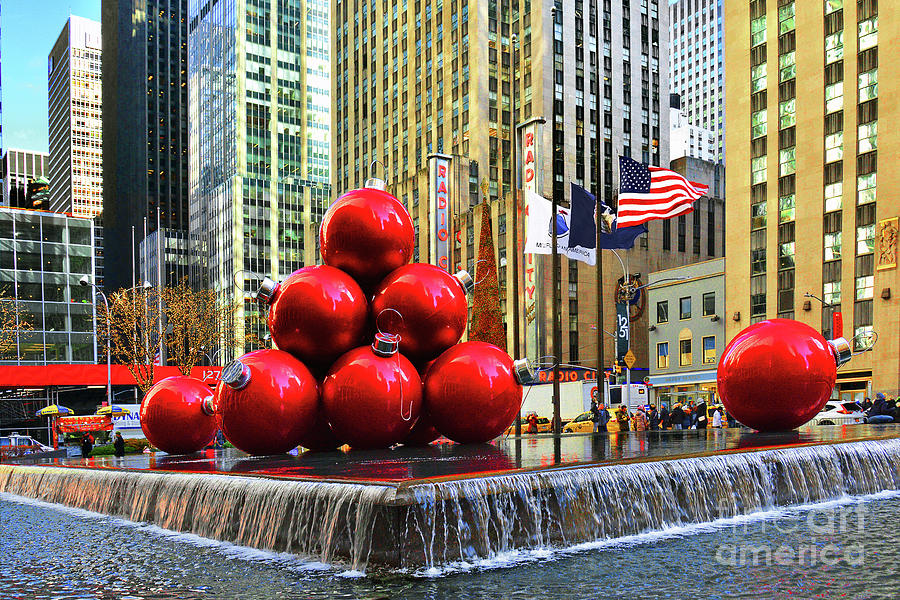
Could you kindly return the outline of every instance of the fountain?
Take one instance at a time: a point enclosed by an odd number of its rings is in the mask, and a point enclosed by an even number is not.
[[[264,460],[212,455],[210,473],[202,473],[203,454],[167,464],[162,458],[145,467],[99,461],[86,468],[81,461],[39,466],[0,465],[0,491],[106,514],[261,549],[288,552],[324,562],[337,562],[362,572],[369,564],[405,568],[433,567],[457,561],[471,561],[515,549],[561,547],[735,516],[781,507],[900,489],[900,439],[869,426],[858,426],[857,434],[830,441],[825,435],[785,438],[796,447],[780,448],[779,439],[766,439],[754,448],[752,434],[715,432],[696,440],[692,452],[671,456],[644,451],[622,452],[618,461],[596,460],[596,444],[610,444],[607,436],[568,437],[589,447],[590,455],[541,468],[539,459],[512,461],[512,439],[472,460],[465,453],[415,450],[384,455],[324,453],[309,466],[302,457]],[[677,437],[668,432],[658,436],[664,449]],[[524,440],[549,445],[560,440]],[[653,439],[629,434],[643,444]],[[340,464],[353,466],[350,471],[340,472]]]

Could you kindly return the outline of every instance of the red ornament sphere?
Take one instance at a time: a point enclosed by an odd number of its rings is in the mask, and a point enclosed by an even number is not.
[[[375,188],[364,188],[347,192],[331,205],[324,216],[320,231],[320,243],[321,255],[324,263],[347,272],[365,289],[370,289],[389,273],[410,261],[413,254],[414,242],[414,231],[412,221],[404,206],[391,193]]]
[[[337,437],[356,448],[384,448],[400,442],[409,434],[419,417],[422,403],[422,385],[418,373],[410,361],[399,353],[388,356],[382,356],[375,353],[371,346],[365,346],[350,351],[335,362],[322,384],[322,401],[330,424]]]
[[[317,382],[307,367],[288,353],[280,350],[265,349],[248,353],[222,370],[222,379],[216,389],[216,414],[219,425],[227,439],[239,449],[251,455],[265,455],[282,454],[296,447],[314,425],[319,403]]]
[[[442,436],[433,425],[428,417],[424,414],[420,414],[419,418],[416,424],[407,436],[402,440],[402,444],[406,446],[425,446]]]
[[[278,348],[289,353],[312,368],[326,368],[344,353],[360,344],[367,327],[368,306],[366,298],[358,284],[349,275],[334,267],[320,265],[301,268],[293,273],[277,286],[271,298],[267,321],[270,333]]]
[[[139,410],[142,431],[152,445],[169,454],[186,454],[196,452],[204,448],[214,437],[217,430],[216,419],[212,412],[213,392],[208,385],[197,379],[184,376],[172,376],[164,379],[155,384],[144,397]]]
[[[522,387],[516,378],[512,359],[506,352],[494,345],[483,342],[465,342],[452,347],[441,354],[428,370],[424,383],[425,399],[424,413],[432,422],[437,430],[450,439],[460,443],[477,443],[486,442],[498,436],[512,423],[520,408],[522,400]]]
[[[377,287],[371,303],[371,313],[376,326],[384,331],[400,335],[400,351],[414,362],[428,361],[459,341],[465,330],[467,322],[467,299],[463,285],[453,275],[434,265],[417,263],[403,266],[390,273]]]
[[[804,424],[817,414],[828,400],[835,384],[837,363],[835,355],[827,341],[813,328],[798,321],[783,319],[771,319],[754,324],[741,331],[727,346],[720,361],[717,373],[718,391],[726,409],[737,421],[760,431],[786,431]]]
[[[300,437],[300,440],[298,445],[308,450],[319,451],[333,450],[345,444],[334,433],[329,424],[324,410],[324,406],[320,403],[313,424],[309,431]]]

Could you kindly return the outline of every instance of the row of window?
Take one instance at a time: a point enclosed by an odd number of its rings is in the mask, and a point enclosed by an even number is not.
[[[702,351],[701,364],[714,364],[716,361],[716,341],[715,336],[706,336],[702,338]],[[679,340],[679,366],[689,366],[693,364],[692,340],[688,338]],[[657,343],[657,369],[667,369],[669,366],[669,342]]]
[[[707,292],[702,295],[702,312],[703,316],[711,316],[715,315],[715,292]],[[688,296],[679,299],[679,320],[685,320],[690,319],[692,315],[692,298]],[[669,323],[669,317],[668,300],[657,302],[657,312],[656,323]]]

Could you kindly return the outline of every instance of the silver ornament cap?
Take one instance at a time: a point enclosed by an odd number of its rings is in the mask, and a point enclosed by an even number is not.
[[[238,390],[242,389],[249,384],[251,377],[250,369],[238,359],[232,362],[223,368],[221,372],[221,381],[233,389]]]
[[[522,358],[513,362],[513,367],[516,378],[519,383],[523,385],[530,384],[534,382],[536,378],[536,372],[528,358]]]

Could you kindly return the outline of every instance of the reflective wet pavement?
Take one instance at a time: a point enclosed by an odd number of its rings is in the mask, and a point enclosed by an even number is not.
[[[719,452],[748,451],[771,448],[845,442],[893,437],[900,437],[900,425],[848,425],[810,427],[791,432],[763,433],[738,428],[722,429],[591,434],[541,435],[503,438],[491,444],[469,445],[438,443],[429,446],[372,451],[307,452],[296,456],[251,457],[235,449],[207,450],[193,455],[170,456],[163,453],[110,457],[60,459],[46,460],[43,464],[90,468],[215,473],[325,480],[396,483],[427,479],[475,477],[521,470],[574,467],[623,461],[681,458]]]

